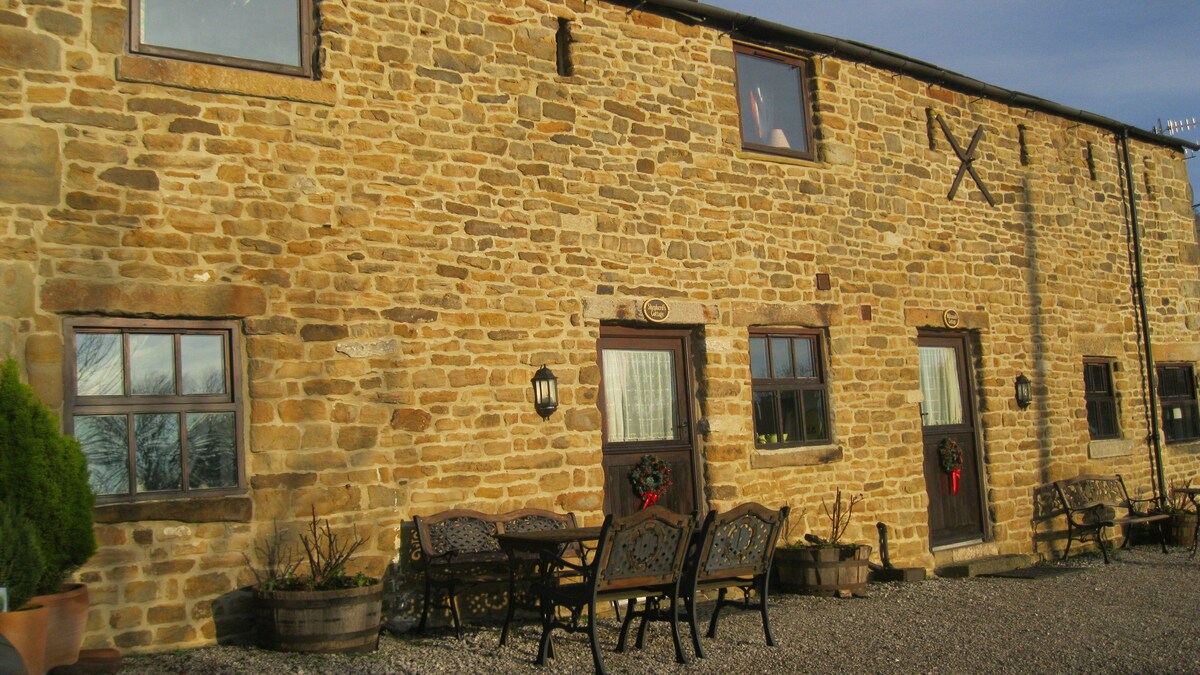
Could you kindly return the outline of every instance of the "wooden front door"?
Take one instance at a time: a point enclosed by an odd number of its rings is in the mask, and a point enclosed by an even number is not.
[[[984,531],[981,473],[976,440],[973,379],[970,375],[969,343],[964,334],[950,333],[923,333],[918,337],[920,386],[923,396],[921,411],[923,430],[923,468],[929,501],[930,544],[935,547],[982,540]],[[945,459],[952,464],[954,443],[961,452],[961,467],[956,481],[943,465]]]
[[[619,517],[638,511],[642,503],[629,482],[629,473],[645,454],[653,454],[670,465],[673,484],[657,503],[679,513],[691,514],[698,509],[698,500],[692,407],[693,395],[689,364],[689,331],[602,327],[599,348],[599,362],[601,371],[600,404],[603,428],[603,466],[605,477],[604,511]]]

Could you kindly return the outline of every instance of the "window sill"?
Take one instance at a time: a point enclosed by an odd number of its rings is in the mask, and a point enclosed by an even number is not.
[[[808,446],[793,448],[767,449],[754,448],[750,458],[751,468],[756,469],[808,466],[831,463],[840,460],[843,455],[841,445],[831,444],[832,445]]]
[[[1103,459],[1133,455],[1134,451],[1135,443],[1132,439],[1107,439],[1105,440],[1094,440],[1089,442],[1088,447],[1088,455],[1089,459]]]
[[[1187,440],[1189,441],[1169,442],[1166,443],[1166,448],[1169,450],[1182,453],[1193,454],[1200,454],[1200,440]]]
[[[231,522],[250,522],[253,515],[253,503],[248,495],[174,499],[169,500],[99,504],[94,509],[94,522],[107,524],[149,521],[170,521],[190,523]]]
[[[789,155],[785,155],[753,150],[739,149],[734,153],[737,159],[752,161],[763,161],[805,167],[820,167],[822,163],[815,159],[809,158],[802,158]]]
[[[293,76],[190,62],[181,60],[134,55],[127,55],[117,59],[116,74],[118,81],[155,84],[199,91],[248,95],[265,98],[313,103],[330,106],[337,102],[337,89],[332,83],[305,79]]]

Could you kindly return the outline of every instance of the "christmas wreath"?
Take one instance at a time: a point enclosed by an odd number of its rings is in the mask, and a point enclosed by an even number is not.
[[[642,500],[641,508],[646,508],[655,504],[659,497],[672,485],[671,472],[670,466],[664,461],[656,456],[647,454],[641,457],[639,463],[635,465],[628,475],[629,480],[634,491]]]
[[[957,495],[964,458],[963,448],[953,438],[945,437],[940,442],[938,446],[938,456],[940,468],[951,478],[951,493]]]

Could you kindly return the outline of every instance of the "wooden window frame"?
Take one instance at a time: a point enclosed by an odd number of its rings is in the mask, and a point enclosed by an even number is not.
[[[773,449],[828,445],[833,441],[832,416],[829,402],[828,381],[828,366],[826,359],[824,331],[813,329],[766,327],[752,327],[749,331],[749,339],[762,338],[767,339],[767,367],[772,376],[768,378],[753,378],[753,362],[751,362],[751,406],[756,394],[763,392],[818,391],[821,395],[825,434],[822,438],[808,438],[802,416],[799,425],[802,440],[771,443],[759,442],[760,435],[775,434],[781,437],[783,418],[779,396],[774,396],[776,426],[775,431],[760,434],[752,411],[751,426],[756,448]],[[812,378],[774,378],[774,361],[770,338],[807,339],[811,343],[816,376]],[[803,417],[803,405],[799,411]]]
[[[1182,443],[1200,440],[1200,434],[1190,436],[1172,437],[1167,421],[1168,410],[1177,406],[1188,408],[1193,420],[1200,416],[1200,404],[1197,397],[1195,369],[1193,363],[1165,363],[1156,365],[1157,391],[1160,405],[1162,409],[1162,429],[1166,443]],[[1164,371],[1168,369],[1180,369],[1185,371],[1188,384],[1188,392],[1166,395],[1163,391]]]
[[[315,29],[317,22],[315,18],[317,0],[299,0],[299,33],[300,65],[296,66],[223,55],[142,43],[140,27],[143,0],[129,0],[129,49],[130,53],[183,60],[193,62],[293,76],[317,79],[317,39]]]
[[[1089,435],[1092,440],[1106,440],[1122,438],[1120,419],[1119,395],[1117,394],[1113,374],[1115,370],[1115,360],[1108,358],[1088,357],[1083,360],[1084,373],[1085,414],[1088,418]],[[1100,434],[1094,433],[1090,417],[1087,413],[1093,403],[1106,403],[1111,405],[1113,434]],[[1089,367],[1103,367],[1108,387],[1108,392],[1089,390],[1087,371]]]
[[[96,496],[97,506],[132,502],[206,498],[246,493],[245,449],[244,445],[245,405],[242,389],[240,332],[236,321],[123,319],[104,317],[81,317],[64,320],[64,399],[63,426],[68,435],[74,435],[74,418],[78,415],[131,415],[148,413],[233,412],[237,479],[235,486],[216,488],[189,488],[186,443],[181,442],[181,460],[180,489],[138,493],[137,488],[134,447],[131,439],[129,463],[129,493]],[[136,333],[155,333],[175,336],[176,340],[185,335],[223,333],[226,337],[225,370],[226,394],[203,394],[78,396],[76,370],[77,360],[75,336],[81,333],[114,333],[122,335],[123,364],[126,392],[130,385],[130,362],[126,335]],[[179,373],[180,350],[175,349],[175,370]]]
[[[737,65],[737,55],[744,55],[782,63],[799,68],[798,85],[805,122],[805,148],[801,150],[748,142],[742,130],[742,121],[746,114],[737,81],[735,81],[735,97],[739,108],[738,127],[738,134],[743,150],[810,160],[816,160],[813,105],[813,98],[811,90],[812,75],[811,60],[800,57],[785,55],[776,52],[760,49],[747,45],[734,43],[735,78],[741,78]]]

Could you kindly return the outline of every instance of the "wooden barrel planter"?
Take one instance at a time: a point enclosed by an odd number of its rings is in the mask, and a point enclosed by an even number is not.
[[[777,573],[781,590],[810,595],[848,597],[853,596],[865,597],[869,568],[868,561],[872,549],[870,545],[854,546],[814,546],[794,548],[777,547],[772,561]]]
[[[382,582],[367,587],[321,591],[267,591],[256,588],[254,594],[256,605],[259,644],[264,648],[279,651],[322,653],[374,651],[377,647],[382,616]]]
[[[1189,548],[1193,546],[1197,515],[1193,513],[1171,514],[1167,527],[1167,544]]]

